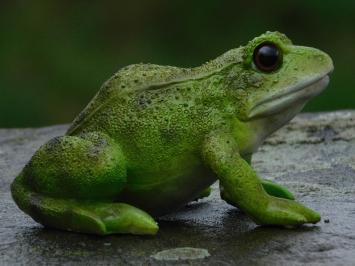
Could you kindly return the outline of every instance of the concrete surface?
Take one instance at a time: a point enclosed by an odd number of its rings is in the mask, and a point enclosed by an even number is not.
[[[214,185],[212,194],[209,198],[190,204],[177,213],[159,219],[160,231],[156,237],[146,237],[123,235],[100,237],[45,229],[19,210],[10,197],[9,188],[10,183],[37,148],[47,140],[64,132],[67,126],[58,126],[36,129],[0,129],[0,265],[171,265],[302,265],[355,265],[355,111],[344,111],[331,113],[302,114],[267,140],[253,159],[253,164],[261,176],[275,180],[285,185],[294,192],[300,201],[321,212],[323,220],[317,226],[305,226],[294,230],[268,227],[257,227],[242,213],[219,199],[217,183]]]

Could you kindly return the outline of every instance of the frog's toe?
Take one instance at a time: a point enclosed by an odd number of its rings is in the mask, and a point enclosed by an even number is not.
[[[286,199],[293,200],[295,199],[295,196],[286,188],[278,184],[268,180],[263,179],[262,181],[261,179],[261,183],[264,189],[268,194],[272,196]]]
[[[312,224],[318,223],[321,219],[321,215],[319,213],[308,208],[307,209],[304,215],[306,220],[306,223],[314,223]]]
[[[308,208],[301,204],[291,200],[283,199],[278,198],[278,199],[273,198],[269,203],[266,209],[257,216],[259,217],[254,217],[257,224],[262,225],[276,225],[288,227],[293,226],[297,226],[308,223],[312,223],[314,224],[320,221],[320,214]]]
[[[122,203],[112,203],[105,209],[104,207],[101,211],[100,215],[106,227],[106,234],[123,233],[135,234],[140,235],[152,235],[156,234],[159,228],[157,222],[147,213],[142,210],[128,204]]]

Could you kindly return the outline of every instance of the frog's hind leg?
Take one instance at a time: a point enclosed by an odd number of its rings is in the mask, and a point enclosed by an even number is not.
[[[113,202],[123,188],[126,182],[126,176],[125,161],[120,148],[115,142],[104,134],[98,133],[89,133],[81,136],[64,136],[53,139],[39,149],[20,175],[16,178],[11,187],[13,197],[18,206],[35,220],[46,226],[66,230],[103,235],[117,233],[146,234],[156,234],[158,227],[152,216],[143,211],[128,204]]]
[[[15,200],[19,207],[33,218],[33,219],[47,227],[92,234],[103,235],[122,233],[145,235],[155,234],[158,230],[158,225],[149,214],[128,204],[122,203],[116,203],[101,201],[93,201],[55,198],[44,196],[36,193],[29,190],[28,186],[24,184],[23,175],[19,175],[16,179],[12,186],[12,193]]]

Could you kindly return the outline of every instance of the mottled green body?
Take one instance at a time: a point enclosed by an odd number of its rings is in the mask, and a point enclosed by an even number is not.
[[[73,123],[65,136],[54,139],[39,149],[12,186],[14,199],[22,209],[44,225],[76,231],[102,234],[115,233],[155,233],[157,229],[155,222],[148,214],[134,207],[140,208],[155,216],[170,212],[196,198],[219,178],[222,188],[222,197],[228,202],[239,207],[260,224],[293,225],[319,221],[319,215],[292,200],[292,195],[280,186],[260,180],[249,165],[251,155],[268,135],[284,124],[300,111],[308,99],[319,93],[328,84],[328,75],[332,68],[332,63],[329,57],[321,51],[311,48],[294,46],[284,35],[277,33],[266,33],[250,42],[247,46],[234,49],[199,67],[188,69],[147,64],[132,65],[122,69],[105,83],[97,95]],[[264,73],[256,68],[252,61],[253,50],[264,41],[275,43],[283,53],[283,63],[279,70],[270,73]]]
[[[104,129],[106,134],[119,141],[126,158],[128,174],[126,187],[118,198],[142,208],[154,214],[164,214],[175,209],[198,196],[200,192],[216,180],[216,176],[206,167],[201,159],[201,152],[204,136],[216,128],[220,128],[226,125],[226,119],[233,119],[235,106],[228,95],[226,75],[234,65],[226,60],[219,60],[195,69],[184,69],[151,65],[133,65],[121,71],[108,82],[103,87],[96,99],[103,99],[94,102],[95,106],[89,106],[84,112],[83,118],[73,124],[68,133],[72,135]],[[233,59],[233,63],[238,62],[237,53],[230,52],[227,59]],[[107,98],[116,104],[107,104]],[[132,88],[128,92],[121,86]],[[92,114],[87,121],[87,113]],[[116,114],[125,114],[120,117]]]

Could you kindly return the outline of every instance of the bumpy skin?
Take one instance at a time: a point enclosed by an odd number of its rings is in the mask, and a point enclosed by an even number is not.
[[[319,214],[296,202],[291,193],[279,185],[260,179],[250,165],[251,155],[268,135],[286,123],[300,111],[308,100],[319,93],[328,84],[328,74],[334,69],[330,57],[317,49],[292,45],[285,35],[275,32],[268,32],[250,41],[246,46],[234,49],[199,67],[189,69],[148,64],[131,65],[122,69],[106,82],[95,97],[75,120],[65,136],[55,138],[41,147],[12,184],[12,195],[19,207],[43,225],[73,231],[98,234],[124,233],[143,234],[155,234],[159,228],[151,215],[156,217],[170,212],[199,197],[208,195],[210,185],[219,178],[221,189],[221,196],[229,203],[240,208],[258,224],[290,226],[319,222]],[[283,55],[282,65],[278,70],[266,73],[261,71],[254,65],[252,57],[255,47],[264,42],[270,42],[279,47]]]

